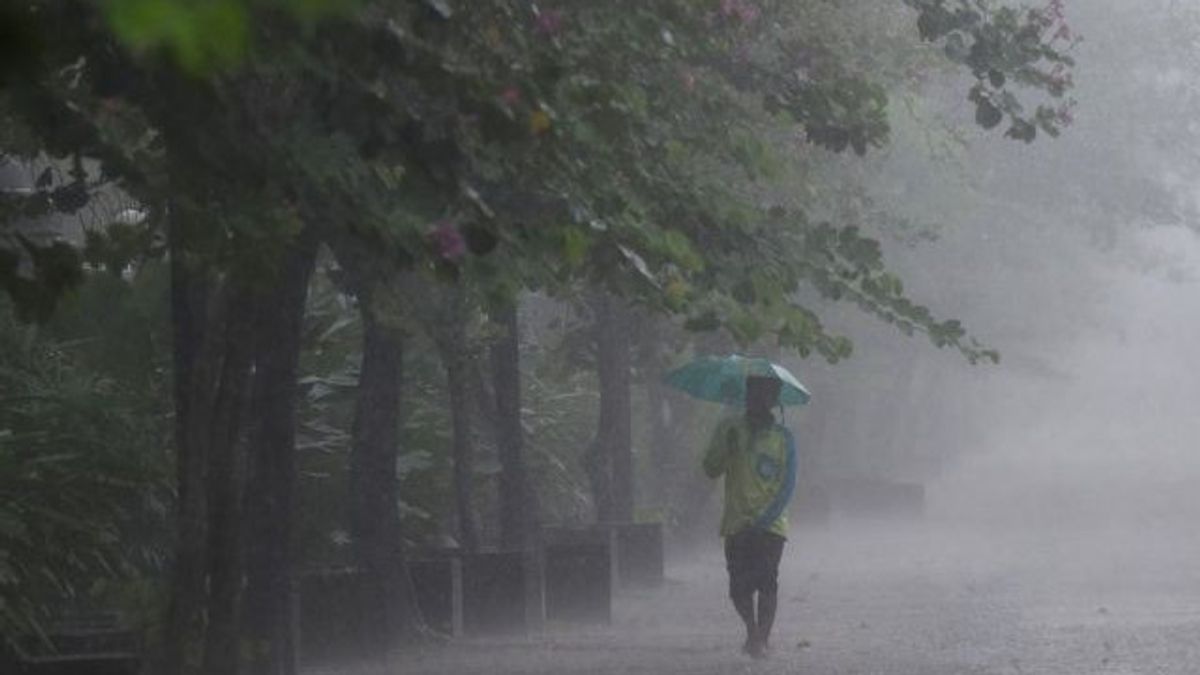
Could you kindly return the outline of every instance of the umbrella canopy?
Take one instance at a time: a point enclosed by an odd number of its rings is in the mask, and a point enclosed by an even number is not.
[[[812,396],[801,382],[787,369],[764,358],[730,355],[725,357],[709,356],[700,357],[668,373],[664,379],[666,383],[694,397],[708,401],[730,405],[744,405],[746,394],[746,378],[753,376],[772,378],[781,381],[780,404],[791,406],[806,404]]]

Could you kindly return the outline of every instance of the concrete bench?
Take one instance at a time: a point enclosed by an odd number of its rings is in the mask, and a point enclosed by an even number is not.
[[[544,528],[542,540],[542,557],[545,591],[545,613],[547,621],[590,622],[609,623],[612,617],[612,595],[617,582],[616,529],[604,526],[578,528],[560,527]]]
[[[661,523],[623,523],[607,525],[615,532],[616,560],[617,578],[621,589],[655,587],[664,581],[664,547],[663,528]]]
[[[463,587],[462,562],[456,551],[450,550],[416,552],[408,565],[418,605],[427,624],[433,629],[450,636],[460,636],[464,633],[463,618]]]
[[[518,634],[537,629],[540,622],[541,607],[536,604],[540,598],[540,580],[531,566],[531,554],[521,551],[482,551],[461,556],[462,576],[462,627],[465,635],[491,635]]]
[[[489,551],[468,554],[452,549],[415,551],[407,562],[417,602],[425,621],[434,629],[452,636],[517,634],[538,629],[542,621],[541,584],[530,553]],[[369,656],[373,646],[387,642],[378,632],[384,629],[382,593],[352,567],[309,571],[301,576],[299,606],[300,658],[303,663],[319,664],[360,659]]]
[[[299,582],[299,657],[300,663],[317,664],[359,660],[372,653],[381,640],[379,631],[384,629],[382,597],[355,568],[314,569],[301,575]],[[364,612],[363,607],[377,607],[375,612]]]

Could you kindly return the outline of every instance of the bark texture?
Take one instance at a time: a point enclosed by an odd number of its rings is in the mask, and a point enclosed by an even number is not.
[[[620,300],[605,292],[594,300],[596,349],[600,396],[600,406],[598,428],[588,467],[596,502],[597,520],[601,522],[632,522],[634,512],[634,492],[632,442],[631,366],[629,313]]]
[[[255,373],[251,406],[253,417],[246,509],[248,528],[245,603],[245,634],[250,642],[248,669],[253,675],[293,675],[296,671],[294,568],[293,520],[297,476],[295,438],[298,397],[298,372],[305,304],[317,246],[315,235],[307,229],[285,254],[277,273],[262,295],[256,320]]]
[[[491,347],[490,354],[495,405],[495,432],[501,468],[499,497],[501,541],[503,547],[510,550],[525,548],[532,544],[532,534],[537,528],[537,500],[529,480],[524,448],[524,437],[521,416],[522,403],[520,365],[518,308],[515,301],[497,311],[494,321],[501,332]]]

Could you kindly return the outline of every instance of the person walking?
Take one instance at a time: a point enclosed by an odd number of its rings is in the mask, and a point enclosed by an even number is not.
[[[773,377],[751,376],[745,379],[745,414],[726,419],[718,425],[703,456],[703,470],[712,479],[722,478],[724,482],[724,507],[720,526],[729,578],[729,596],[746,629],[743,652],[755,658],[766,657],[777,606],[778,570],[788,532],[787,508],[796,484],[797,460],[794,439],[788,429],[776,421],[772,411],[779,403],[782,381]]]

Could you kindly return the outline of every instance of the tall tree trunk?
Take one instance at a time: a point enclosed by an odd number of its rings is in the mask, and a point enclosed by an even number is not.
[[[294,570],[293,526],[296,479],[295,435],[298,397],[297,381],[305,304],[317,246],[314,234],[306,228],[287,251],[268,291],[262,293],[255,345],[255,373],[251,407],[254,416],[246,504],[249,531],[245,601],[245,633],[252,644],[247,671],[255,675],[292,675],[296,672],[294,623],[295,613],[293,586]]]
[[[430,332],[446,372],[452,433],[453,489],[458,540],[461,547],[468,552],[477,551],[479,546],[478,527],[474,509],[474,448],[470,374],[473,360],[469,352],[467,332],[468,308],[461,289],[436,287],[425,290],[425,295],[435,303],[427,309]]]
[[[465,331],[464,308],[456,290],[451,292],[456,296],[450,300],[451,307],[442,320],[441,338],[438,342],[444,366],[446,370],[452,428],[453,482],[460,547],[469,552],[478,551],[479,538],[473,503],[474,485],[474,445],[472,436],[471,405],[469,398],[467,341]]]
[[[405,565],[398,508],[398,489],[396,465],[399,442],[400,404],[403,364],[403,345],[399,336],[381,323],[371,307],[370,292],[358,291],[363,320],[363,353],[352,434],[349,483],[349,519],[357,563],[371,592],[367,597],[371,605],[362,609],[380,629],[372,641],[381,656],[397,641],[414,637],[424,629],[415,598],[415,591]]]
[[[168,237],[170,256],[175,415],[176,477],[177,486],[176,527],[167,612],[157,668],[163,675],[184,673],[188,647],[196,637],[204,604],[207,496],[205,490],[207,457],[204,445],[196,442],[196,419],[206,417],[204,410],[198,409],[205,397],[194,397],[193,392],[204,385],[205,375],[209,368],[203,362],[205,329],[209,322],[211,284],[204,270],[190,263],[185,255],[189,225],[178,210],[170,214]]]
[[[241,507],[243,469],[242,419],[252,364],[255,307],[250,290],[243,283],[226,289],[229,299],[228,317],[224,328],[223,363],[212,408],[212,419],[209,431],[207,489],[208,605],[203,654],[203,671],[209,675],[235,675],[238,670],[239,646],[239,607],[243,578]]]
[[[672,477],[676,474],[676,455],[675,440],[670,423],[673,411],[669,401],[667,388],[655,372],[646,381],[648,405],[647,412],[650,430],[652,459],[654,467],[653,506],[658,509],[664,511],[670,507],[670,496],[673,483]]]
[[[496,417],[496,437],[501,468],[499,493],[501,537],[503,547],[510,550],[524,549],[531,543],[532,533],[537,524],[537,501],[529,479],[524,453],[523,427],[521,421],[521,389],[518,308],[516,300],[499,310],[493,320],[502,331],[490,349]]]
[[[595,485],[603,489],[606,472],[609,491],[608,499],[597,493],[597,519],[602,522],[632,522],[634,510],[634,491],[632,445],[631,364],[628,313],[619,299],[606,292],[600,295],[594,305],[596,317],[595,333],[600,396],[599,422],[595,445],[597,460],[595,469],[600,479]]]
[[[356,565],[372,592],[365,600],[368,604],[360,609],[379,629],[372,642],[380,656],[395,643],[418,638],[426,632],[405,558],[399,510],[399,487],[396,471],[400,437],[403,372],[403,337],[383,324],[371,303],[376,289],[398,281],[393,268],[381,269],[364,241],[343,234],[327,240],[345,273],[345,289],[356,297],[363,321],[363,345],[349,461],[347,513]]]
[[[237,442],[241,432],[240,410],[249,369],[249,352],[244,345],[250,330],[249,297],[227,278],[221,279],[212,269],[191,259],[187,253],[199,229],[208,224],[181,205],[170,214],[171,284],[176,414],[175,433],[177,460],[177,530],[167,612],[157,668],[165,674],[189,671],[188,654],[198,646],[203,667],[228,672],[227,655],[236,654],[236,608],[241,576],[237,550],[236,493]]]
[[[698,465],[698,455],[682,446],[693,426],[693,407],[685,397],[665,383],[662,376],[670,368],[671,337],[677,329],[668,320],[648,314],[640,321],[645,328],[639,335],[638,354],[638,369],[643,371],[647,397],[646,418],[649,430],[650,458],[653,468],[651,484],[643,486],[644,492],[666,519],[674,525],[689,515],[683,512],[695,487],[692,472]]]

